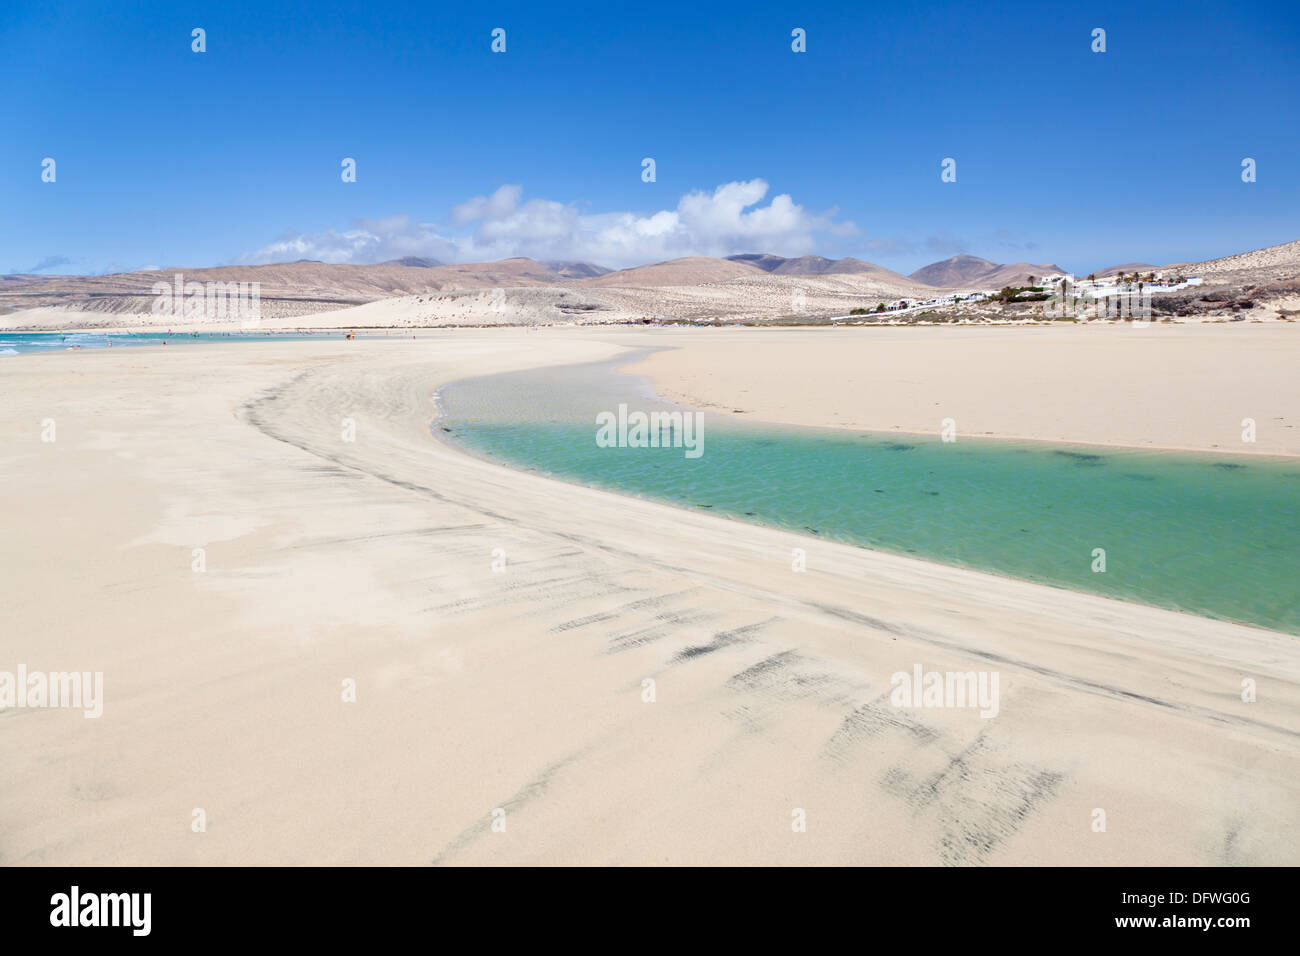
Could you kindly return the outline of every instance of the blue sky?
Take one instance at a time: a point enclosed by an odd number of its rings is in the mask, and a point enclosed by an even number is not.
[[[414,254],[465,261],[514,255],[586,259],[615,267],[681,255],[760,251],[854,255],[904,272],[962,251],[1000,261],[1053,262],[1080,272],[1122,262],[1197,260],[1300,239],[1300,3],[1271,3],[1002,3],[597,4],[59,3],[6,0],[0,8],[0,86],[6,114],[0,145],[0,272],[88,273],[311,258],[363,262]],[[807,53],[791,52],[791,29],[806,29]],[[357,182],[341,182],[342,158],[357,160]],[[206,29],[207,53],[190,51],[194,27]],[[940,163],[957,160],[957,182],[940,182]],[[495,27],[506,29],[506,53],[489,51]],[[1257,182],[1240,181],[1245,156],[1257,161]],[[40,181],[45,156],[57,161],[55,183]],[[1096,27],[1106,29],[1106,53],[1090,51]],[[655,158],[656,182],[641,181],[644,157]]]

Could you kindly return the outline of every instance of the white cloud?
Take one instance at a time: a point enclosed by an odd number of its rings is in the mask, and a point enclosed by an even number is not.
[[[242,262],[272,262],[306,258],[333,262],[372,263],[405,256],[425,256],[448,262],[488,261],[522,255],[537,259],[582,259],[616,268],[690,255],[722,256],[742,252],[766,252],[798,256],[814,250],[817,235],[848,236],[857,232],[852,222],[836,221],[834,208],[823,215],[810,213],[784,193],[761,205],[770,188],[762,179],[723,184],[711,192],[695,191],[682,197],[675,208],[646,214],[630,212],[583,214],[574,206],[543,199],[525,199],[520,185],[504,185],[489,196],[477,196],[453,207],[447,226],[413,222],[405,215],[356,222],[348,231],[329,230],[313,234],[292,233],[244,258]]]

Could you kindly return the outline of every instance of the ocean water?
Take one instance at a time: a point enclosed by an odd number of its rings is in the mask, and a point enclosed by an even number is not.
[[[595,443],[597,413],[616,412],[619,402],[641,411],[681,409],[656,399],[643,381],[607,363],[484,377],[448,385],[438,395],[444,416],[433,427],[477,454],[557,478],[841,542],[1133,601],[1300,634],[1300,461],[957,438],[954,444],[932,437],[746,424],[704,411],[703,455],[691,460],[680,447],[602,448]],[[1093,571],[1098,547],[1105,552],[1105,572]]]
[[[343,337],[344,331],[311,333],[261,332],[222,333],[156,332],[122,333],[75,332],[61,333],[52,332],[28,333],[0,332],[0,357],[28,354],[40,354],[79,348],[86,349],[148,345],[179,345],[218,341],[257,341],[325,337]]]

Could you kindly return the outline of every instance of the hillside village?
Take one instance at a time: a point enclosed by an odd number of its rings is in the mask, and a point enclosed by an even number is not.
[[[1178,291],[1203,284],[1203,278],[1155,270],[1146,274],[1121,272],[1109,277],[1099,278],[1094,274],[1080,280],[1072,273],[1053,273],[1041,276],[1027,276],[1027,285],[1020,287],[1005,287],[1001,290],[987,289],[962,290],[928,298],[903,297],[877,306],[874,313],[894,313],[950,307],[964,302],[971,304],[996,300],[1007,302],[1029,302],[1071,296],[1079,300],[1104,303],[1108,300],[1124,295]]]

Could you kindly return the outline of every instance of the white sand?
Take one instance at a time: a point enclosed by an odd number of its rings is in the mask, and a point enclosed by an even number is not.
[[[690,332],[454,331],[411,341],[318,341],[92,351],[3,360],[0,459],[5,505],[0,669],[103,670],[105,715],[33,709],[0,712],[0,862],[8,864],[249,863],[1058,863],[1191,864],[1300,862],[1300,667],[1291,637],[880,554],[549,481],[479,461],[429,437],[433,388],[450,379],[520,366],[604,358],[622,345],[669,342],[710,349],[714,338]],[[889,676],[918,662],[933,670],[998,670],[1001,713],[987,721],[971,710],[899,711],[888,704]],[[724,332],[735,357],[718,360],[721,382],[749,355],[744,332]],[[1243,416],[1239,379],[1224,384],[1224,415]],[[929,357],[913,364],[937,388],[947,388]],[[1259,702],[1241,703],[1242,677],[1258,681]],[[791,549],[807,549],[808,571],[791,572]],[[358,681],[357,703],[339,701],[344,678]],[[40,442],[43,419],[57,420],[57,442]],[[207,833],[191,832],[193,808],[207,811]],[[807,833],[791,832],[793,809],[807,811]],[[506,810],[506,832],[490,831],[492,809]],[[203,547],[207,571],[191,571],[192,549]],[[356,442],[342,441],[343,418],[356,420]],[[656,681],[656,702],[641,701],[645,678]],[[505,550],[506,571],[492,572],[493,549]],[[1095,809],[1106,811],[1106,833],[1092,832]],[[1051,399],[1025,396],[1026,413]]]
[[[650,376],[660,394],[682,403],[768,421],[874,430],[938,434],[946,417],[955,420],[958,437],[1004,437],[1267,455],[1300,455],[1300,378],[1295,357],[1300,353],[1300,325],[1274,322],[1258,324],[1118,325],[1066,325],[1059,327],[937,327],[692,330],[691,347],[658,353],[629,370]],[[1243,419],[1255,420],[1255,442],[1243,442]]]

